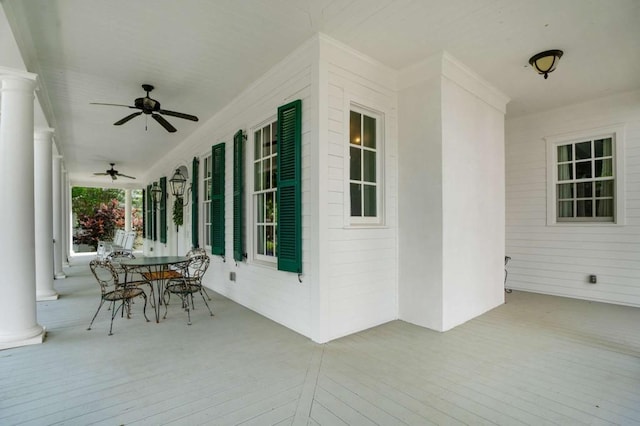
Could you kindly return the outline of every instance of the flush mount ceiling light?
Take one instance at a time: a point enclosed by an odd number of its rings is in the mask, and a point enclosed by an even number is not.
[[[537,54],[530,58],[529,62],[532,67],[540,74],[544,75],[544,78],[547,79],[550,72],[554,71],[560,58],[562,57],[564,51],[558,50],[549,50]]]

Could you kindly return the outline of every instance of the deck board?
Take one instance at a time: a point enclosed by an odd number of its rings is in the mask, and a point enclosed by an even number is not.
[[[48,328],[45,344],[0,351],[0,425],[114,425],[210,424],[223,425],[404,425],[496,425],[640,424],[640,309],[513,291],[506,304],[443,334],[397,320],[323,345],[318,344],[212,292],[213,318],[198,301],[192,315],[193,326],[186,325],[186,317],[176,304],[169,304],[169,316],[158,324],[144,321],[141,301],[134,305],[132,319],[116,317],[113,336],[108,336],[109,312],[101,312],[90,332],[86,329],[98,303],[98,289],[86,264],[79,263],[65,270],[69,278],[54,282],[61,299],[38,303],[38,321]]]

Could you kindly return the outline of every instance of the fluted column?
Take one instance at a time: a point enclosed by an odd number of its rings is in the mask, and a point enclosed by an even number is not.
[[[55,279],[62,279],[66,278],[62,267],[63,249],[62,222],[62,186],[61,182],[62,178],[62,168],[61,164],[62,160],[61,156],[58,155],[53,157],[52,183],[53,191],[52,190],[53,200],[53,238],[55,242],[54,245],[54,275]]]
[[[58,298],[58,294],[54,288],[54,252],[52,211],[53,207],[52,194],[52,148],[54,129],[38,129],[34,134],[34,168],[35,185],[34,189],[35,237],[36,297],[38,301],[54,300]]]
[[[37,323],[36,296],[34,209],[34,93],[37,75],[29,73],[0,68],[0,199],[4,203],[0,210],[0,305],[0,349],[4,349],[33,344],[43,343],[46,329]]]

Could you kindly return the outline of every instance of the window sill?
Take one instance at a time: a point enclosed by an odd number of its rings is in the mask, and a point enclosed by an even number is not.
[[[385,224],[372,224],[364,223],[362,224],[351,224],[343,226],[343,229],[347,230],[368,229],[390,229],[390,226],[389,226]]]

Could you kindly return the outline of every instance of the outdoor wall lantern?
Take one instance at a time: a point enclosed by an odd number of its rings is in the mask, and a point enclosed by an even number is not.
[[[169,182],[171,187],[171,191],[174,197],[183,199],[184,195],[186,186],[187,178],[181,173],[179,169],[177,169]]]
[[[161,202],[164,195],[161,188],[158,183],[159,182],[154,182],[150,190],[151,192],[151,196],[154,203],[158,204]]]
[[[550,72],[554,71],[560,58],[562,57],[564,51],[558,50],[549,50],[537,54],[530,58],[529,62],[531,66],[535,69],[538,74],[544,75],[544,78],[547,79]]]

